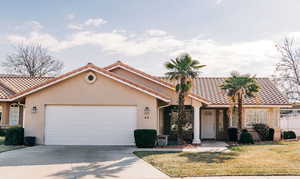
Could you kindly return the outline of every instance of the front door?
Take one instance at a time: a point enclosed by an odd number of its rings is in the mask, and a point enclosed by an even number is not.
[[[212,109],[204,109],[206,110],[202,110],[201,115],[201,138],[204,139],[216,139],[216,110]]]

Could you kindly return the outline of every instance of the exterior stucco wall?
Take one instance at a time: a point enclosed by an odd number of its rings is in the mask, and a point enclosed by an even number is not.
[[[138,128],[149,128],[158,130],[157,116],[157,99],[144,93],[108,78],[95,73],[97,76],[96,82],[92,84],[86,83],[85,78],[88,71],[79,75],[32,94],[26,97],[26,106],[24,110],[24,119],[25,135],[30,136],[36,136],[39,144],[44,144],[45,115],[45,106],[49,104],[56,105],[128,105],[137,106],[137,124]],[[145,107],[150,107],[150,119],[144,119],[144,111]],[[37,113],[32,113],[32,106],[37,106]],[[67,128],[69,124],[62,124]],[[84,121],[84,116],[82,118]]]
[[[280,117],[280,108],[278,107],[271,107],[267,108],[246,108],[244,109],[243,124],[245,128],[246,113],[244,112],[248,109],[263,109],[267,110],[267,125],[275,130],[274,137],[274,141],[278,141],[281,140],[281,131],[279,123]],[[254,129],[249,129],[248,131],[253,133],[254,135]],[[255,136],[254,137],[255,139]]]
[[[268,111],[267,118],[267,124],[269,127],[274,128],[274,129],[279,128],[280,112],[280,108],[276,107],[270,107],[266,108],[260,107],[262,108],[257,107],[255,108],[244,108],[243,115],[244,113],[243,120],[243,127],[247,127],[245,126],[246,116],[246,110],[249,109],[264,109]]]

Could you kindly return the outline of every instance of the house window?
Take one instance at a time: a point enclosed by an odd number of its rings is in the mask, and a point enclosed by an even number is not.
[[[18,125],[19,123],[19,112],[20,110],[18,104],[12,104],[10,105],[9,114],[9,125],[11,126]]]
[[[253,126],[253,124],[261,123],[266,124],[268,123],[268,110],[266,109],[246,109],[245,112],[245,126],[248,128],[252,128]]]

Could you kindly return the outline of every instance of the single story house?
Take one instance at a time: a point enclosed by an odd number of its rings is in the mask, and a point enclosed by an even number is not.
[[[176,129],[177,95],[174,87],[174,83],[163,77],[155,77],[119,61],[104,68],[98,67],[90,63],[80,68],[53,78],[43,77],[31,77],[11,75],[0,75],[0,82],[1,126],[23,125],[26,136],[36,136],[38,144],[53,145],[134,145],[134,138],[133,133],[134,129],[156,129],[159,134],[166,134],[174,137]],[[237,126],[237,119],[235,115],[228,117],[228,109],[230,105],[230,99],[219,87],[223,82],[225,78],[219,78],[199,77],[193,81],[193,88],[185,99],[187,122],[184,128],[184,137],[195,144],[200,144],[202,139],[211,139],[222,140],[226,139],[226,131],[229,126]],[[265,123],[279,131],[280,108],[291,106],[287,100],[267,78],[257,78],[261,91],[253,98],[245,99],[243,127],[250,128],[253,123]]]

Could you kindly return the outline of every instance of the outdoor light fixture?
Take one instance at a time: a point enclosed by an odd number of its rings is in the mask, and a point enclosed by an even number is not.
[[[38,107],[34,106],[32,108],[32,113],[36,113],[37,112],[37,108]]]

